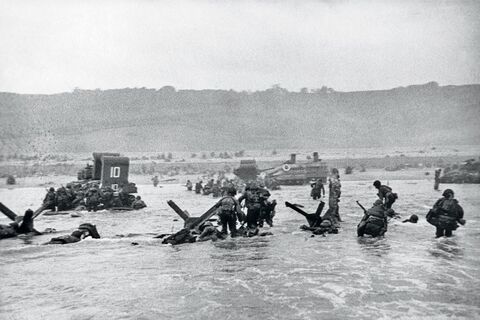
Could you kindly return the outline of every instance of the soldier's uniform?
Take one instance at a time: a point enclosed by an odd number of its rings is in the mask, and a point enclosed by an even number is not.
[[[200,194],[202,189],[203,189],[202,182],[201,180],[199,183],[198,181],[195,185],[195,192],[196,194]]]
[[[246,216],[247,227],[251,230],[256,229],[258,225],[258,221],[260,214],[262,206],[261,201],[262,201],[260,193],[258,188],[255,184],[250,184],[252,185],[246,187],[244,194],[237,200],[241,203],[245,199],[245,205],[247,209],[247,218]]]
[[[55,191],[53,187],[51,187],[45,197],[43,203],[45,210],[49,210],[54,211],[56,210],[56,195]]]
[[[261,208],[259,216],[259,222],[258,220],[259,227],[263,227],[265,221],[271,228],[273,225],[273,218],[275,214],[276,201],[274,200],[270,202],[268,199],[269,198],[271,194],[270,193],[267,189],[263,188],[259,188],[258,191],[260,198]]]
[[[311,190],[311,197],[315,200],[320,199],[322,196],[322,194],[325,195],[325,189],[323,184],[321,180],[319,180],[314,183],[311,184],[312,189]]]
[[[67,192],[67,190],[63,187],[61,187],[57,189],[57,207],[58,211],[63,211],[71,209],[72,205],[70,200],[70,196]]]
[[[384,235],[387,230],[387,214],[385,209],[381,200],[377,200],[374,204],[372,208],[368,209],[365,213],[361,221],[357,227],[357,235],[362,236],[365,234],[371,235],[372,237],[376,237]]]
[[[92,211],[96,212],[100,203],[100,195],[97,189],[93,187],[89,189],[86,195],[86,206],[88,211]]]
[[[73,231],[71,235],[66,235],[54,238],[53,238],[46,244],[66,244],[78,242],[87,237],[91,237],[97,239],[101,237],[99,235],[95,225],[88,223],[84,223],[79,226],[77,230]]]
[[[135,201],[133,202],[132,207],[133,208],[137,210],[140,209],[147,207],[147,206],[143,200],[142,201],[140,196],[137,196]]]
[[[339,207],[338,202],[340,201],[341,191],[341,184],[338,175],[334,175],[330,180],[329,187],[329,209],[334,212],[334,216],[337,221],[342,221],[339,214]]]
[[[448,237],[452,236],[453,230],[457,230],[458,226],[457,222],[464,223],[463,217],[464,213],[463,208],[459,205],[457,200],[453,198],[453,191],[450,189],[448,189],[443,192],[444,197],[439,199],[434,205],[427,215],[427,221],[436,227],[436,237],[446,236]]]
[[[109,208],[112,206],[113,194],[114,192],[112,188],[110,187],[106,187],[101,189],[100,190],[100,200],[104,207],[105,208]]]
[[[220,204],[218,216],[219,216],[222,227],[221,233],[228,234],[227,228],[229,229],[232,237],[235,237],[237,234],[236,224],[237,220],[237,216],[239,216],[239,220],[243,220],[243,212],[241,212],[240,207],[238,200],[231,195],[228,195],[220,200]]]
[[[391,209],[392,206],[398,197],[397,194],[392,192],[392,188],[389,188],[391,187],[385,185],[381,185],[379,181],[374,181],[374,185],[378,190],[377,196],[378,196],[380,200],[384,201],[384,205],[386,209]]]

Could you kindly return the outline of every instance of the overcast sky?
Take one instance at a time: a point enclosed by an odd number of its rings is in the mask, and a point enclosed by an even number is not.
[[[340,91],[379,89],[436,81],[442,85],[480,83],[480,1],[232,1],[123,1],[11,0],[0,0],[0,91],[27,93],[49,93],[70,91],[77,86],[84,89],[138,87],[159,88],[168,84],[180,89],[194,89],[213,88],[243,90],[265,89],[277,83],[291,90],[298,90],[303,87],[316,88],[326,85]]]

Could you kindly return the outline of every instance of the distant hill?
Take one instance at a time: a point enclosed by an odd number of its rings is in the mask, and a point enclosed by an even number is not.
[[[2,151],[6,153],[15,152],[45,153],[50,152],[89,152],[94,150],[129,151],[239,150],[244,149],[303,148],[414,145],[451,145],[478,144],[480,140],[480,85],[443,86],[433,83],[378,91],[338,92],[325,88],[313,91],[290,92],[278,86],[263,91],[243,92],[220,90],[176,90],[172,87],[164,87],[158,90],[145,88],[104,90],[76,90],[72,92],[49,95],[0,93],[0,132]]]

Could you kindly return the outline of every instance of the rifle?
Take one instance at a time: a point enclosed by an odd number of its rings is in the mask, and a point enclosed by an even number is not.
[[[365,213],[368,211],[364,208],[366,207],[362,207],[364,206],[357,200],[356,202],[364,212]]]

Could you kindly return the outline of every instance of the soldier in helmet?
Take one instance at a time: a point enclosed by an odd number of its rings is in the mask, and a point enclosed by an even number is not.
[[[186,187],[188,191],[192,191],[193,185],[191,181],[189,180],[187,180],[186,185]]]
[[[378,189],[378,191],[377,195],[379,199],[383,201],[384,205],[387,210],[391,208],[393,204],[396,200],[398,198],[397,194],[392,192],[392,188],[388,186],[384,185],[383,186],[379,180],[375,180],[373,184],[376,189]]]
[[[321,195],[325,196],[325,189],[323,183],[321,179],[318,179],[318,180],[312,183],[311,186],[311,192],[310,196],[315,200],[319,199],[323,196]]]
[[[383,236],[387,230],[387,214],[384,206],[382,200],[376,200],[372,207],[364,212],[364,215],[361,221],[357,227],[357,234],[360,238],[366,234],[370,235],[373,237]]]
[[[112,206],[112,202],[114,190],[110,187],[108,186],[100,189],[99,193],[100,195],[100,200],[103,205],[103,208],[109,208]]]
[[[259,192],[261,206],[258,223],[259,227],[263,227],[265,222],[271,227],[273,226],[273,218],[275,215],[276,200],[269,201],[270,193],[263,185],[259,185],[258,194]]]
[[[75,194],[75,198],[72,202],[72,206],[76,209],[76,208],[80,208],[84,206],[85,206],[85,192],[80,188],[76,190]]]
[[[135,200],[132,204],[132,208],[137,210],[140,209],[147,207],[147,206],[143,200],[142,200],[140,196],[137,196]]]
[[[71,235],[66,235],[54,238],[52,238],[49,242],[44,244],[66,244],[78,242],[85,238],[90,237],[96,239],[101,238],[96,228],[96,226],[90,223],[84,223],[79,226],[77,230],[73,231]]]
[[[63,187],[58,188],[56,193],[57,197],[57,207],[58,211],[63,211],[71,209],[72,206],[69,193],[68,193],[66,188],[62,186]]]
[[[159,183],[159,179],[157,175],[156,175],[150,180],[153,182],[153,186],[156,187],[157,187],[157,186]]]
[[[202,186],[203,181],[200,181],[196,183],[195,186],[195,192],[196,194],[200,194],[203,188],[203,184]]]
[[[440,237],[444,236],[448,237],[452,236],[454,230],[458,228],[457,222],[464,226],[465,220],[463,219],[464,213],[463,209],[454,198],[454,192],[450,189],[446,189],[443,193],[443,197],[438,200],[437,201],[427,215],[427,221],[436,227],[436,237]]]
[[[89,212],[93,210],[95,212],[96,212],[100,203],[100,194],[98,189],[96,185],[95,185],[91,187],[90,187],[86,195],[86,205],[87,209]]]
[[[44,199],[43,204],[45,210],[49,210],[54,211],[56,210],[56,203],[57,199],[56,195],[55,190],[52,186],[47,193]]]
[[[246,219],[248,231],[249,235],[253,235],[258,233],[258,222],[261,211],[262,205],[261,203],[262,201],[258,186],[256,182],[251,182],[246,185],[245,191],[242,195],[238,200],[241,204],[245,199],[245,206],[247,209],[247,215]]]
[[[237,231],[236,227],[237,217],[240,222],[244,221],[244,215],[241,210],[240,205],[238,201],[235,197],[236,193],[236,188],[229,188],[226,195],[220,200],[220,204],[218,216],[219,216],[222,227],[222,233],[226,235],[228,234],[227,228],[231,230],[230,231],[231,237],[237,237]]]
[[[332,175],[329,180],[329,210],[334,213],[334,216],[337,222],[341,222],[342,221],[339,214],[339,207],[338,203],[340,202],[341,193],[341,189],[340,176],[338,170],[339,169],[333,168],[332,171]]]

